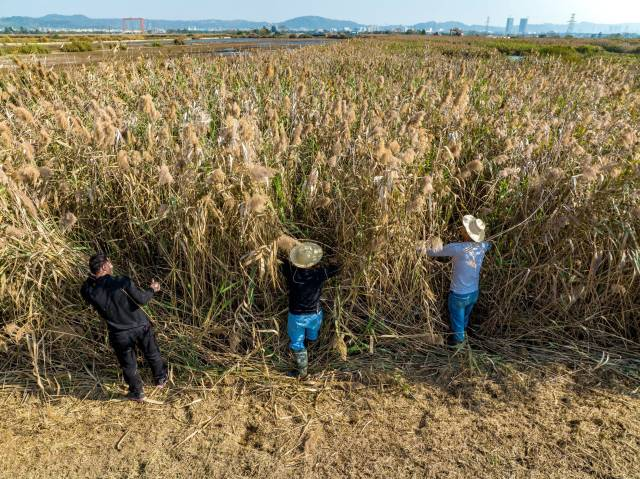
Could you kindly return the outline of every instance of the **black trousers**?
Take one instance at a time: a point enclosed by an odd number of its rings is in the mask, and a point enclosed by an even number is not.
[[[128,384],[130,393],[140,393],[143,389],[143,383],[137,369],[136,346],[142,351],[146,363],[151,369],[156,382],[162,379],[167,373],[167,367],[161,356],[161,354],[156,342],[156,338],[151,325],[148,325],[124,331],[109,331],[109,338],[123,372],[125,382]]]

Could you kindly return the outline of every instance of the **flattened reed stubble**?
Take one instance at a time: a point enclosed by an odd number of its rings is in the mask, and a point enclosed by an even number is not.
[[[462,72],[458,55],[423,54],[423,49],[397,48],[386,40],[360,40],[291,52],[265,52],[233,59],[184,56],[173,60],[171,70],[159,59],[97,64],[65,72],[65,95],[31,74],[30,67],[1,73],[8,101],[23,106],[0,111],[0,230],[9,239],[0,250],[0,305],[4,322],[28,328],[45,341],[53,327],[82,322],[84,331],[72,352],[54,341],[47,350],[49,368],[64,371],[94,356],[101,323],[80,301],[76,291],[85,274],[86,257],[98,246],[108,245],[113,262],[142,282],[158,276],[163,282],[162,298],[150,310],[162,322],[170,361],[206,366],[213,352],[255,353],[251,357],[285,354],[283,311],[286,306],[276,255],[297,240],[310,239],[326,245],[344,265],[341,277],[326,289],[329,321],[322,338],[343,358],[384,334],[410,338],[439,330],[447,314],[434,294],[445,296],[448,272],[435,262],[415,258],[415,243],[426,238],[456,241],[458,220],[463,214],[483,212],[491,232],[500,233],[484,266],[482,303],[490,314],[484,333],[552,335],[558,341],[587,336],[590,341],[611,344],[611,337],[637,341],[640,296],[638,240],[640,197],[633,194],[640,179],[638,138],[640,103],[633,86],[639,73],[639,64],[607,58],[591,63],[566,63],[556,58],[540,58],[517,65],[497,56],[466,55]],[[33,365],[27,349],[15,344],[8,353],[13,365]],[[598,268],[590,268],[594,251],[605,251]],[[420,341],[412,341],[409,348],[427,347]],[[572,108],[559,107],[569,97]]]

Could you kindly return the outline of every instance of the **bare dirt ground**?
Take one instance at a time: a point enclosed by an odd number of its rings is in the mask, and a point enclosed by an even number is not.
[[[98,477],[102,478],[191,477],[231,478],[242,477],[320,477],[549,478],[640,478],[640,402],[638,383],[605,367],[573,368],[552,363],[526,368],[506,362],[479,360],[479,354],[467,351],[454,355],[441,353],[432,357],[404,359],[402,370],[371,361],[351,365],[353,370],[315,372],[313,379],[302,384],[275,372],[231,370],[186,388],[175,385],[165,391],[147,391],[152,400],[163,404],[138,404],[119,400],[122,389],[115,376],[99,385],[89,378],[71,393],[44,398],[5,387],[0,403],[1,478]]]

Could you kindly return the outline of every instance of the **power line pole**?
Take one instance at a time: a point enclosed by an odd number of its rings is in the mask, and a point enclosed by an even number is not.
[[[486,29],[485,31],[488,36],[489,33],[490,21],[490,17],[488,16],[486,20]]]
[[[577,14],[573,13],[568,23],[567,34],[567,36],[571,35],[574,33],[576,22],[576,15]]]

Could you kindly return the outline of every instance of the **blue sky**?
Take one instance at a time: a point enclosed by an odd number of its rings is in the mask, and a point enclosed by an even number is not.
[[[529,17],[531,23],[566,23],[572,13],[577,13],[577,21],[589,21],[599,23],[640,23],[640,0],[401,0],[189,0],[109,0],[101,1],[79,0],[0,0],[0,17],[17,15],[40,16],[50,13],[69,14],[82,14],[92,17],[107,17],[140,16],[151,19],[242,19],[275,22],[302,15],[317,15],[340,19],[347,19],[367,24],[408,24],[432,20],[440,21],[451,20],[483,24],[490,15],[493,25],[502,25],[507,16]]]

